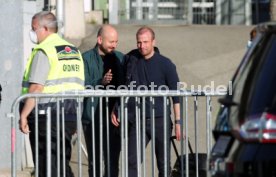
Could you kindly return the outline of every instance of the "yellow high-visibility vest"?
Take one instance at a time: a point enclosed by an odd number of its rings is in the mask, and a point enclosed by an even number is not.
[[[84,67],[83,60],[81,54],[78,49],[71,44],[64,40],[55,33],[49,36],[42,42],[35,47],[32,52],[27,64],[23,79],[22,86],[22,94],[28,93],[29,85],[29,79],[30,69],[34,57],[39,50],[41,50],[45,53],[49,60],[50,66],[50,70],[46,81],[44,85],[43,93],[55,93],[74,90],[84,90]]]

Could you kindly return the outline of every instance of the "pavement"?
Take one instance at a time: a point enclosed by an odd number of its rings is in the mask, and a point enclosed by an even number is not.
[[[227,85],[241,60],[246,50],[246,46],[250,30],[254,27],[250,26],[232,26],[184,25],[153,25],[152,27],[156,34],[156,41],[161,53],[171,59],[176,65],[181,82],[185,82],[187,89],[197,88],[207,86],[213,86],[215,87]],[[116,28],[119,34],[118,50],[126,53],[132,49],[136,48],[135,34],[140,25],[115,25]],[[99,26],[95,26],[88,24],[86,27],[86,37],[83,39],[67,39],[80,48],[81,53],[95,46],[96,41],[96,36]],[[78,176],[77,159],[77,146],[73,146],[73,151],[71,165],[76,177]],[[82,173],[82,177],[87,177],[87,161],[85,156],[83,156]],[[213,118],[218,110],[217,98],[213,99]],[[25,172],[17,176],[23,177],[27,177],[31,172]],[[205,135],[198,140],[205,142]],[[199,151],[203,151],[205,150],[204,146],[199,147]],[[4,173],[1,172],[0,177],[6,177]],[[200,118],[205,116],[205,114],[200,114]],[[190,120],[189,124],[193,124],[193,120]],[[172,162],[176,159],[173,156]],[[206,128],[202,127],[202,131]]]
[[[160,25],[158,26],[152,26],[156,34],[156,42],[162,54],[168,57],[176,64],[178,73],[181,81],[187,83],[189,87],[193,86],[210,84],[211,81],[214,81],[215,85],[227,84],[245,52],[247,41],[249,37],[249,33],[252,28],[251,26],[229,26],[195,25]],[[119,35],[118,50],[126,53],[132,49],[136,48],[135,34],[140,25],[116,25]],[[93,47],[96,42],[96,34],[98,26],[91,26],[87,28],[89,35],[83,39],[79,48],[83,52]]]

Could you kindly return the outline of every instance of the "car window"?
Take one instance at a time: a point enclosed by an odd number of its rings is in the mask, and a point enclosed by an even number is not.
[[[234,94],[236,95],[235,100],[237,102],[239,101],[239,97],[241,94],[244,82],[247,77],[250,66],[251,68],[251,64],[250,60],[256,55],[256,50],[254,50],[256,46],[260,41],[262,39],[262,35],[258,32],[257,35],[252,45],[246,52],[242,60],[232,78],[232,86],[229,85],[228,94],[223,98],[226,100],[232,100],[233,102],[233,90],[235,90]],[[229,126],[229,111],[230,107],[222,104],[217,115],[214,131],[229,131],[230,127]],[[232,113],[237,111],[237,107],[232,107]]]
[[[263,64],[255,78],[253,84],[254,86],[251,93],[250,94],[248,101],[249,104],[247,114],[250,114],[246,117],[253,117],[250,115],[254,115],[262,113],[268,110],[269,109],[270,113],[276,113],[275,106],[273,106],[273,100],[275,99],[276,91],[276,35],[273,35],[270,39],[267,46],[270,46],[265,53],[264,60]]]
[[[232,100],[233,102],[239,104],[236,106],[232,106],[230,109],[230,117],[233,117],[229,120],[230,122],[230,123],[233,127],[231,128],[235,128],[235,124],[236,125],[238,126],[239,120],[234,117],[238,117],[238,110],[241,101],[241,97],[243,90],[245,82],[246,84],[246,79],[251,76],[249,76],[251,66],[253,62],[252,58],[251,60],[249,60],[245,68],[243,68],[242,72],[238,73],[235,79],[235,81],[233,87],[233,95]]]
[[[231,106],[229,115],[231,118],[229,119],[230,125],[231,123],[232,128],[237,129],[239,128],[240,121],[238,117],[240,117],[240,109],[242,109],[242,101],[248,97],[248,95],[250,87],[248,87],[252,81],[253,78],[256,73],[255,71],[260,61],[260,59],[263,53],[263,48],[266,40],[263,36],[259,34],[255,40],[255,43],[254,48],[252,48],[246,53],[246,57],[238,69],[233,84],[233,91],[232,102],[237,104],[237,106]]]

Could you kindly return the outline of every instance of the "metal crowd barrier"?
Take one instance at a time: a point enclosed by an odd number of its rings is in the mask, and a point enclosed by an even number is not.
[[[155,159],[155,141],[153,137],[155,137],[154,124],[156,124],[155,119],[152,119],[155,115],[155,111],[151,111],[151,124],[152,138],[150,144],[150,156],[146,154],[145,150],[141,151],[140,145],[144,146],[145,140],[145,111],[140,111],[145,109],[145,99],[148,98],[151,100],[151,106],[154,106],[154,99],[157,97],[163,97],[164,103],[164,108],[168,107],[167,97],[177,96],[180,98],[181,116],[181,120],[183,123],[181,127],[181,131],[186,138],[182,139],[178,144],[180,155],[186,157],[181,159],[180,172],[180,176],[189,176],[189,162],[188,138],[194,138],[196,170],[196,176],[199,176],[198,158],[199,146],[202,148],[203,144],[199,144],[199,123],[205,121],[206,131],[201,133],[206,139],[206,146],[205,150],[208,159],[211,150],[212,142],[211,132],[212,126],[212,97],[224,96],[227,93],[203,92],[195,91],[195,92],[180,90],[160,92],[161,91],[151,91],[101,90],[87,90],[85,91],[79,91],[56,94],[27,94],[19,97],[15,100],[11,111],[8,115],[11,119],[11,162],[12,177],[16,177],[18,153],[17,144],[18,139],[22,134],[19,130],[18,123],[19,119],[18,110],[20,102],[27,98],[34,98],[36,102],[35,111],[35,119],[37,122],[38,116],[38,101],[42,98],[55,98],[59,108],[59,101],[66,99],[76,99],[77,103],[77,143],[78,169],[74,169],[76,176],[82,177],[87,173],[83,169],[82,165],[85,160],[82,159],[82,151],[83,145],[81,141],[81,120],[83,97],[91,97],[93,102],[94,98],[99,98],[100,108],[100,113],[104,111],[104,107],[108,108],[108,99],[112,97],[118,97],[120,101],[119,113],[120,121],[121,150],[120,159],[120,171],[119,176],[124,177],[128,177],[128,118],[127,105],[129,98],[134,97],[136,103],[135,107],[136,113],[136,121],[139,123],[136,129],[137,143],[137,165],[138,176],[157,176],[155,168],[156,164]],[[109,134],[107,133],[107,137],[103,137],[102,124],[104,119],[109,120],[108,116],[105,117],[100,114],[100,142],[92,142],[103,147],[103,141],[107,141],[107,147],[109,144]],[[49,133],[47,133],[47,167],[48,171],[47,176],[51,177],[51,158],[50,153],[51,146]],[[205,108],[206,111],[204,120],[199,120],[199,108],[198,110],[199,97],[204,97],[206,103]],[[57,120],[57,128],[64,128],[64,117],[56,117],[62,120],[61,125]],[[164,142],[164,147],[167,149],[170,144],[167,140],[169,138],[165,133]],[[169,176],[168,169],[171,164],[165,163],[164,167],[165,171],[165,177]],[[92,114],[92,131],[94,128],[94,114],[95,108],[91,106]],[[103,169],[103,151],[100,152],[101,158],[100,167]],[[164,119],[164,132],[166,132],[168,127],[166,119]],[[47,129],[51,129],[51,120],[47,119]],[[194,106],[190,109],[188,102],[191,98]],[[61,149],[58,142],[58,152],[65,152],[64,148]],[[52,117],[49,108],[47,111],[47,118]],[[58,137],[57,141],[63,141],[65,136]],[[170,162],[166,155],[167,151],[165,150],[165,162]],[[189,127],[191,120],[194,121],[194,127]],[[58,155],[58,170],[61,164],[60,163],[60,158]],[[194,130],[194,135],[190,134],[189,129]],[[164,117],[166,117],[167,109],[164,109]],[[110,115],[110,112],[106,109],[106,115]],[[36,154],[36,163],[40,157]],[[108,155],[113,151],[108,148]],[[38,145],[36,145],[36,153],[38,153]],[[64,108],[61,113],[56,115],[63,115]],[[104,175],[102,169],[100,175]],[[171,116],[173,122],[175,117]],[[191,113],[194,117],[189,117]],[[36,172],[34,176],[39,176]],[[147,157],[151,160],[146,161]],[[102,104],[105,99],[105,105]],[[95,147],[93,145],[93,153]],[[110,131],[107,127],[107,132]],[[37,137],[35,142],[38,142]],[[60,176],[60,173],[55,176]]]

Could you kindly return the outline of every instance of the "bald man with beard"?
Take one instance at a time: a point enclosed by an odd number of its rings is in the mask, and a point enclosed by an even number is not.
[[[110,177],[117,177],[119,169],[120,138],[119,133],[119,129],[110,122],[108,122],[109,128],[109,134],[107,133],[107,122],[105,103],[105,99],[103,99],[102,110],[100,110],[99,98],[94,98],[93,103],[90,98],[84,98],[84,107],[82,119],[83,128],[88,154],[89,166],[88,167],[89,177],[100,177],[101,175],[102,168],[100,164],[101,161],[100,152],[102,152],[104,161],[104,176],[109,176],[108,174],[110,171]],[[124,83],[123,61],[124,55],[120,52],[115,50],[118,42],[118,34],[115,28],[110,25],[103,25],[99,30],[97,36],[97,43],[94,48],[93,48],[82,54],[85,68],[85,84],[87,89],[108,89],[112,88],[115,89]],[[100,147],[100,114],[102,114],[102,119],[103,135],[102,137],[103,147]],[[108,102],[109,112],[110,112],[114,105],[116,98],[109,98]],[[94,124],[92,128],[92,119],[91,108],[94,107]],[[109,137],[109,149],[107,146],[107,134]],[[93,153],[94,151],[95,165],[93,162]],[[108,116],[108,121],[110,121],[109,114]],[[94,136],[91,135],[93,130]],[[93,141],[93,136],[96,139]],[[95,151],[92,150],[95,146]],[[108,155],[109,157],[109,163],[108,160]]]

